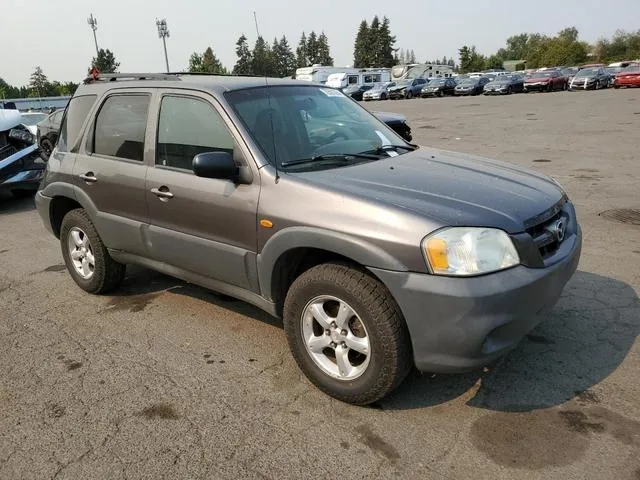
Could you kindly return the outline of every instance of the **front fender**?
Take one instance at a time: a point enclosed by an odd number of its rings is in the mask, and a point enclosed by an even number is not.
[[[311,227],[290,227],[279,231],[266,242],[258,257],[258,272],[260,287],[263,296],[272,302],[271,297],[274,268],[278,259],[287,251],[297,248],[315,248],[335,253],[350,259],[364,266],[395,271],[409,271],[406,266],[381,248],[362,239],[338,232]]]

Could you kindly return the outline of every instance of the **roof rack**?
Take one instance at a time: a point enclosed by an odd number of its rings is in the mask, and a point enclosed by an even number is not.
[[[107,73],[105,74],[99,73],[95,75],[92,74],[85,78],[84,83],[86,84],[101,81],[133,80],[176,80],[179,74],[177,73]]]

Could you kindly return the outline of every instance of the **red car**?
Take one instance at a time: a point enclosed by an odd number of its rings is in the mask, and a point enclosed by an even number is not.
[[[531,91],[543,91],[566,90],[568,83],[567,78],[560,70],[542,70],[528,74],[525,79],[524,86],[524,92],[527,93]]]
[[[640,64],[631,64],[625,68],[620,72],[616,75],[614,83],[614,88],[627,87],[640,87]]]

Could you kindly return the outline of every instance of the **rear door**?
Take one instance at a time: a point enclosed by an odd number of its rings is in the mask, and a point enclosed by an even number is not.
[[[141,231],[148,218],[145,191],[146,174],[148,169],[145,163],[145,146],[147,134],[153,134],[147,130],[149,108],[153,94],[152,90],[136,89],[127,89],[107,94],[103,98],[95,116],[88,129],[74,167],[74,183],[83,194],[92,202],[96,209],[92,216],[99,233],[107,247],[139,255],[146,256],[147,250],[142,239]]]
[[[252,185],[240,185],[228,180],[197,177],[193,172],[192,163],[194,155],[205,152],[220,151],[232,152],[237,163],[244,163],[248,153],[242,150],[240,139],[224,112],[212,98],[198,92],[175,91],[167,90],[161,93],[158,111],[153,114],[157,120],[154,164],[149,170],[146,189],[150,225],[148,236],[154,259],[193,272],[246,289],[257,288],[256,282],[251,280],[251,272],[255,272],[257,240],[257,204],[260,189],[258,171],[255,172]]]

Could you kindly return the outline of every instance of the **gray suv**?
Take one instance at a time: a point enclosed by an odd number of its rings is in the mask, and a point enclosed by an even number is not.
[[[360,105],[337,90],[306,82],[221,76],[122,74],[88,78],[71,99],[35,202],[46,227],[60,240],[62,255],[72,278],[84,291],[99,294],[116,288],[125,276],[125,264],[138,264],[252,303],[282,320],[290,348],[300,368],[319,389],[345,402],[367,405],[394,390],[414,365],[423,372],[458,372],[481,367],[513,348],[555,302],[577,266],[581,249],[581,232],[572,203],[554,179],[510,164],[409,144]]]

